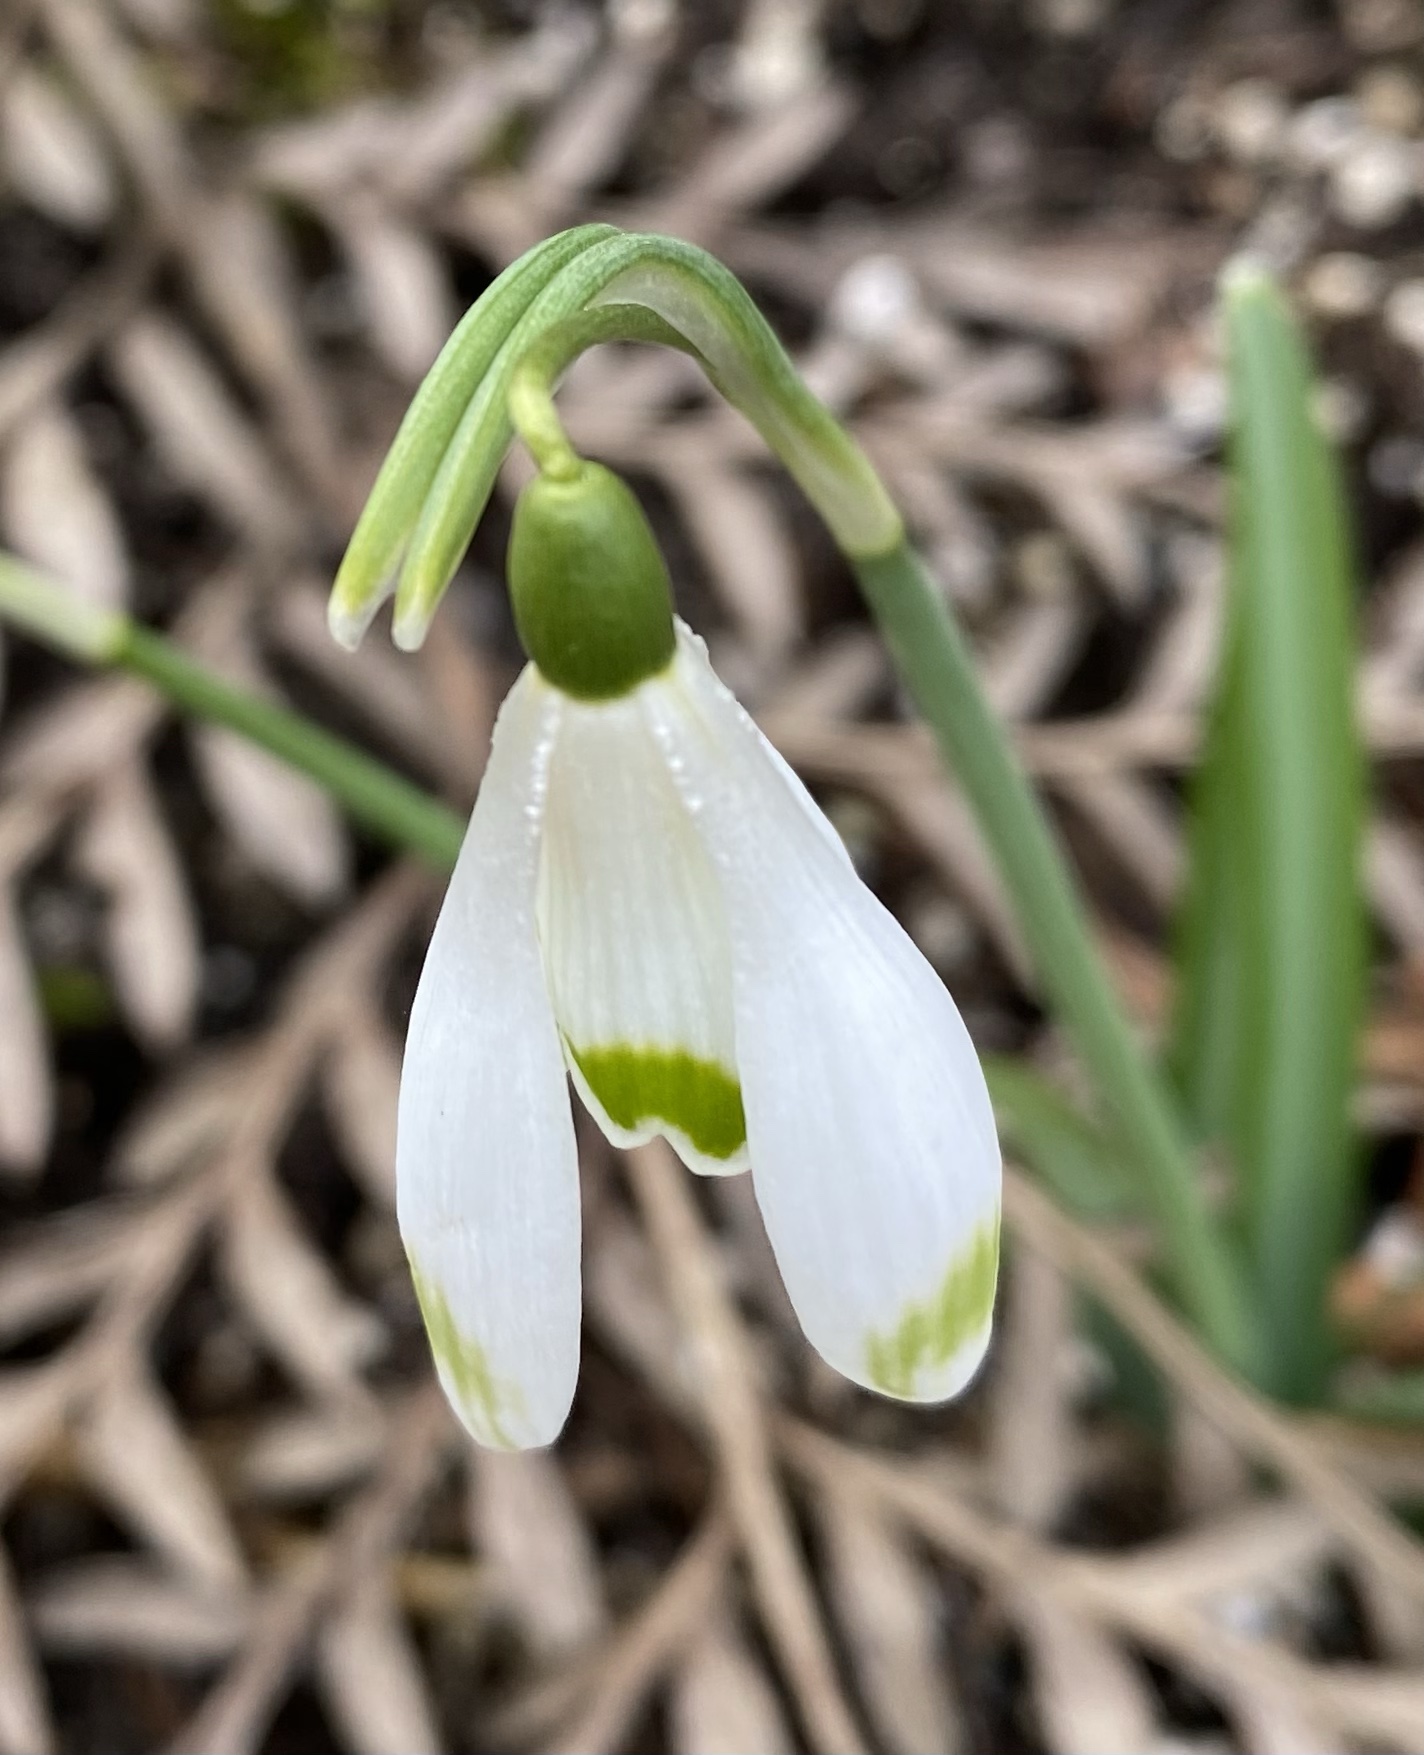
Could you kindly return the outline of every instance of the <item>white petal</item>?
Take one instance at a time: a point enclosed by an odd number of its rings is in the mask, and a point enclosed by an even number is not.
[[[626,1146],[663,1133],[692,1168],[718,1174],[745,1168],[744,1126],[735,1068],[729,940],[718,881],[637,701],[644,691],[664,686],[656,679],[621,700],[598,704],[565,701],[562,733],[552,762],[539,896],[539,925],[549,986],[575,1086],[609,1139]]]
[[[809,1339],[838,1370],[859,1383],[905,1399],[940,1400],[957,1392],[971,1377],[987,1349],[997,1248],[1001,1160],[988,1093],[970,1038],[944,986],[899,926],[820,833],[757,728],[712,673],[700,642],[682,629],[673,685],[640,696],[720,876],[732,940],[736,1042],[756,1193],[788,1291]]]
[[[560,1043],[544,978],[535,922],[535,896],[549,764],[557,737],[562,698],[529,667],[500,712],[479,798],[428,951],[411,1015],[400,1091],[397,1151],[397,1211],[444,1389],[468,1429],[482,1444],[518,1449],[553,1441],[565,1420],[577,1379],[580,1332],[580,1215],[576,1144]]]

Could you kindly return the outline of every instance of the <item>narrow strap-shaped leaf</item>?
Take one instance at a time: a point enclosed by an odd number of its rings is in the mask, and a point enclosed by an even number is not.
[[[1005,1150],[1020,1157],[1061,1202],[1080,1217],[1098,1220],[1141,1218],[1148,1209],[1132,1163],[1118,1140],[1085,1116],[1055,1086],[1024,1062],[995,1054],[984,1058],[983,1066]]]
[[[1241,1217],[1264,1336],[1266,1387],[1303,1402],[1319,1396],[1330,1359],[1326,1287],[1350,1225],[1356,1176],[1349,1111],[1367,944],[1358,873],[1364,773],[1353,717],[1352,573],[1337,466],[1313,413],[1310,364],[1282,297],[1263,274],[1243,267],[1229,275],[1224,296],[1232,402],[1228,655],[1207,754],[1193,799],[1193,882],[1181,941],[1180,996],[1173,1061],[1200,1126],[1225,1132],[1239,1180]]]
[[[1424,1370],[1416,1368],[1396,1371],[1374,1368],[1340,1384],[1332,1405],[1339,1412],[1354,1419],[1385,1425],[1424,1426]]]
[[[1251,852],[1238,831],[1249,804],[1242,768],[1232,753],[1241,747],[1241,616],[1231,612],[1241,593],[1230,592],[1217,690],[1208,715],[1204,755],[1191,795],[1190,858],[1184,894],[1176,926],[1174,952],[1178,978],[1167,1064],[1188,1123],[1200,1141],[1221,1144],[1231,1132],[1246,1027],[1244,986],[1246,863]]]

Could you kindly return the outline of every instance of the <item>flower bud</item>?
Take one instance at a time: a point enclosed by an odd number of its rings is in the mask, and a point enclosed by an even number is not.
[[[664,560],[636,498],[618,477],[600,465],[579,459],[570,473],[542,473],[522,492],[515,509],[508,553],[508,578],[517,630],[527,653],[547,680],[571,696],[593,701],[617,698],[669,666],[675,651],[672,593]]]

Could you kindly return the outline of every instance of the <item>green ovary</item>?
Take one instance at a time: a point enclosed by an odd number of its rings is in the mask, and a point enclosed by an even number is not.
[[[895,1331],[887,1335],[872,1333],[867,1342],[867,1368],[872,1383],[884,1393],[901,1398],[914,1397],[920,1373],[942,1368],[961,1347],[983,1331],[991,1316],[996,1286],[999,1245],[999,1220],[997,1212],[992,1220],[980,1226],[964,1249],[953,1258],[938,1290],[931,1299],[908,1304]]]
[[[503,1423],[506,1414],[517,1410],[521,1399],[516,1388],[496,1382],[483,1346],[460,1332],[444,1292],[422,1274],[413,1258],[409,1258],[412,1277],[432,1352],[451,1388],[473,1422],[486,1428],[488,1442],[506,1449],[516,1448]]]
[[[746,1143],[746,1130],[739,1081],[718,1064],[680,1050],[671,1051],[620,1044],[605,1048],[580,1049],[569,1043],[569,1052],[588,1086],[614,1125],[631,1133],[663,1124],[679,1131],[699,1153],[711,1159],[730,1160]]]

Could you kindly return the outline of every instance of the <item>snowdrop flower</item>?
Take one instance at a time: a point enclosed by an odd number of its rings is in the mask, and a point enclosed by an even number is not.
[[[674,618],[663,560],[630,492],[606,470],[582,462],[567,480],[544,474],[520,498],[510,545],[510,580],[518,628],[531,659],[500,711],[483,784],[429,949],[410,1021],[400,1100],[397,1165],[399,1219],[443,1386],[474,1438],[506,1449],[549,1443],[561,1430],[576,1386],[581,1314],[579,1185],[568,1079],[607,1137],[622,1146],[664,1135],[691,1169],[714,1175],[749,1169],[790,1300],[811,1343],[846,1377],[895,1398],[936,1402],[964,1387],[987,1350],[997,1265],[1000,1159],[990,1101],[970,1038],[944,986],[891,915],[860,881],[835,833],[795,776],[711,670],[703,643]]]

